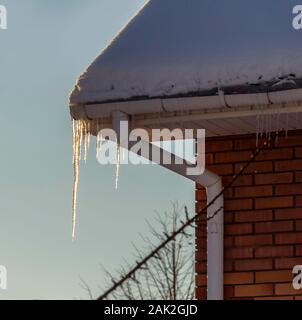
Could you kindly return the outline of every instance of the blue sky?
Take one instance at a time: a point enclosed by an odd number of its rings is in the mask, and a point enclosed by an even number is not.
[[[192,212],[194,205],[194,184],[157,166],[122,166],[118,192],[115,191],[114,166],[100,166],[95,158],[95,151],[92,147],[87,165],[81,165],[80,176],[77,239],[73,244],[71,238],[71,208],[72,174],[71,122],[68,110],[68,97],[77,77],[144,3],[143,0],[0,0],[0,4],[5,5],[8,11],[8,31],[0,30],[0,105],[1,115],[0,200],[0,264],[8,268],[8,291],[0,291],[0,299],[61,299],[86,298],[86,294],[79,285],[79,274],[87,281],[95,294],[101,293],[97,286],[104,283],[100,264],[113,271],[126,258],[131,261],[131,241],[139,245],[139,232],[146,233],[145,219],[153,220],[154,210],[162,212],[169,209],[171,201],[177,200],[182,204],[187,204]]]

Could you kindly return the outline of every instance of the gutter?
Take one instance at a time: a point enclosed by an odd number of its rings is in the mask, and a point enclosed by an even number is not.
[[[292,103],[295,102],[302,102],[302,89],[291,89],[289,90],[285,90],[257,93],[235,94],[225,94],[225,91],[219,90],[219,95],[186,97],[171,98],[167,97],[162,98],[122,101],[103,103],[75,104],[70,104],[70,111],[72,116],[75,120],[84,119],[94,119],[110,117],[112,112],[119,111],[125,112],[129,115],[136,115],[150,113],[171,112],[188,110],[192,111],[206,109],[208,114],[211,114],[211,109],[215,109],[222,108],[226,110],[239,107],[252,107],[269,106]]]
[[[208,219],[207,228],[207,266],[208,288],[208,300],[223,300],[224,278],[224,223],[224,199],[222,194],[208,209],[207,214]],[[159,148],[148,142],[144,141],[149,150],[149,155],[148,160],[152,160],[152,151],[158,151],[164,157],[171,157],[171,164],[159,164],[162,166],[206,188],[207,196],[207,202],[210,203],[216,196],[222,192],[223,188],[221,178],[214,173],[206,169],[204,171],[200,176],[193,176],[187,175],[187,166],[184,164],[180,165],[176,163],[183,163],[184,161],[176,156],[164,150]],[[112,112],[112,126],[118,137],[120,137],[120,125],[121,121],[129,121],[129,116],[122,112]],[[121,141],[117,142],[122,146],[127,147],[129,151],[136,142]]]

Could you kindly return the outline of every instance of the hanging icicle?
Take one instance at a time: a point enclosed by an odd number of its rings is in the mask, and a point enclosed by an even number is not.
[[[73,128],[73,186],[72,209],[72,239],[75,240],[75,232],[77,216],[76,211],[77,213],[77,199],[78,189],[79,173],[79,169],[80,159],[86,161],[89,148],[91,132],[95,125],[96,125],[95,121],[85,120],[73,120],[72,126]],[[84,146],[84,155],[82,149]]]
[[[119,175],[120,169],[120,147],[119,143],[117,143],[116,148],[116,167],[115,184],[115,190],[118,190]]]
[[[260,109],[258,109],[257,111],[256,122],[257,120],[256,136],[256,146],[257,148],[259,143],[260,129],[260,119],[261,121]]]
[[[73,121],[73,190],[72,211],[72,237],[74,240],[75,236],[76,215],[77,205],[77,194],[78,189],[79,167],[79,163],[81,155],[82,130],[82,123],[78,121],[74,120]]]
[[[79,172],[79,165],[81,160],[84,160],[86,162],[88,155],[91,139],[91,134],[96,135],[96,153],[97,159],[102,151],[103,142],[102,131],[103,127],[103,123],[100,124],[100,119],[97,120],[73,120],[72,126],[73,134],[73,185],[72,208],[72,239],[75,240],[75,233],[77,217],[77,196],[78,192]],[[115,187],[116,191],[118,189],[119,175],[120,170],[121,154],[120,146],[121,145],[117,144],[116,153],[116,166]]]

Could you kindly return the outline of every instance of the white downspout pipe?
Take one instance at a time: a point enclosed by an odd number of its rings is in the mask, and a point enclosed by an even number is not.
[[[223,300],[224,278],[224,208],[224,199],[222,193],[208,209],[207,214],[208,219],[207,228],[207,265],[208,291],[207,300]],[[206,188],[207,196],[207,202],[209,203],[221,193],[223,189],[221,178],[209,170],[205,169],[203,174],[199,176],[191,176],[187,175],[187,166],[184,164],[178,165],[180,159],[176,156],[164,150],[159,148],[148,142],[142,142],[147,144],[150,151],[148,160],[152,160],[152,151],[159,149],[162,155],[171,157],[171,164],[159,164],[162,166],[172,171],[197,183]],[[120,125],[121,121],[129,121],[129,116],[122,112],[117,111],[112,113],[112,126],[118,137],[120,133]],[[129,150],[135,143],[128,142],[130,143],[123,144],[123,141],[118,141],[122,146],[126,144]]]

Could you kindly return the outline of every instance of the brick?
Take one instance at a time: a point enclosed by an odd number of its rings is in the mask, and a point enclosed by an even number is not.
[[[219,175],[233,175],[233,168],[232,164],[224,164],[220,165],[212,165],[208,166],[208,169]]]
[[[201,226],[200,224],[195,230],[195,234],[196,238],[206,238],[207,234],[206,226]]]
[[[198,213],[202,211],[206,206],[206,204],[207,206],[206,201],[199,201],[195,203],[195,212]],[[206,215],[206,212],[205,213]]]
[[[302,148],[300,147],[301,148],[296,148],[295,151],[295,156],[298,158],[302,158]]]
[[[197,251],[202,250],[207,248],[207,238],[205,237],[199,237],[201,238],[196,238],[195,242],[198,249],[199,250]]]
[[[302,144],[302,136],[296,135],[294,136],[284,137],[279,139],[278,144],[278,146],[282,147],[283,146],[301,146]]]
[[[302,265],[302,257],[297,257],[293,258],[277,258],[275,261],[275,265],[277,269],[294,269],[292,268],[296,265]]]
[[[278,284],[275,285],[275,294],[278,295],[295,295],[299,293],[299,291],[294,289],[291,281],[290,283]]]
[[[224,245],[226,248],[234,246],[233,245],[233,237],[229,236],[225,236],[224,239]]]
[[[234,270],[233,265],[233,261],[227,260],[225,261],[224,262],[224,272],[233,272]]]
[[[249,167],[245,169],[244,173],[261,173],[272,172],[273,170],[273,165],[271,161],[265,161],[263,162],[255,162],[249,165]],[[239,172],[241,169],[245,164],[246,163],[240,163],[235,165],[235,172]]]
[[[248,234],[252,233],[252,228],[253,230],[252,224],[244,223],[246,224],[238,224],[226,225],[225,228],[225,234],[228,235],[235,235]]]
[[[224,299],[232,299],[234,296],[234,287],[232,286],[224,286]]]
[[[241,187],[235,188],[235,197],[238,198],[251,198],[263,196],[272,196],[273,194],[273,190],[272,186],[252,186],[250,187]]]
[[[297,196],[296,199],[296,207],[302,207],[302,196]]]
[[[272,259],[247,259],[245,260],[236,260],[235,263],[235,270],[238,271],[248,271],[267,270],[271,270],[273,267],[273,263]]]
[[[255,232],[258,233],[269,233],[282,232],[291,231],[294,229],[294,225],[293,221],[280,221],[276,222],[267,222],[259,223],[255,224]]]
[[[302,245],[297,245],[295,246],[296,250],[296,256],[302,256]]]
[[[224,191],[224,199],[232,199],[233,197],[233,188],[228,188],[228,189]]]
[[[291,246],[272,246],[268,247],[260,247],[255,249],[255,254],[256,258],[260,258],[279,257],[289,257],[293,256],[294,252],[294,248]]]
[[[256,297],[269,296],[273,295],[273,285],[269,284],[256,284],[254,285],[249,285],[235,286],[235,297]]]
[[[195,257],[196,261],[201,262],[203,262],[207,260],[207,253],[206,249],[201,249],[199,247],[195,254]]]
[[[253,300],[264,300],[262,301],[266,300],[270,301],[275,300],[273,301],[277,300],[282,301],[290,300],[294,300],[294,297],[292,296],[271,296],[269,297],[257,297]]]
[[[237,259],[252,258],[253,256],[253,248],[243,247],[245,248],[229,248],[225,249],[225,258],[228,259]]]
[[[220,141],[207,141],[206,144],[206,148],[205,146],[206,152],[215,152],[228,151],[232,150],[233,146],[233,141],[231,140],[222,140]]]
[[[253,181],[253,176],[251,175],[240,175],[236,180],[233,185],[234,187],[239,186],[248,186],[252,185]],[[223,177],[222,176],[223,185],[226,185],[230,183],[233,179],[233,177],[227,176]]]
[[[275,173],[271,174],[260,174],[256,175],[255,180],[256,184],[260,185],[264,185],[268,184],[270,185],[275,184],[288,183],[292,183],[293,181],[293,173]]]
[[[248,211],[236,212],[234,216],[235,223],[236,222],[248,222],[267,221],[271,221],[273,218],[273,214],[272,210],[260,210],[256,211]]]
[[[232,223],[233,223],[233,213],[229,211],[227,212],[225,212],[224,216],[224,220],[225,224]]]
[[[297,159],[299,160],[293,160],[279,161],[275,162],[275,170],[279,172],[284,171],[292,171],[293,169],[298,170],[302,170],[302,159]]]
[[[295,182],[302,182],[302,172],[296,172],[295,175]]]
[[[228,211],[238,211],[252,209],[253,203],[252,199],[238,199],[236,200],[226,200],[225,203],[225,210]]]
[[[251,139],[246,138],[244,139],[239,139],[234,141],[234,149],[237,150],[251,150],[251,151],[255,149],[256,147],[256,140],[254,137]]]
[[[273,240],[273,236],[269,234],[265,235],[257,235],[239,236],[235,237],[235,245],[239,247],[254,247],[266,245],[271,245]]]
[[[276,244],[293,244],[302,243],[302,234],[301,232],[299,233],[291,233],[275,234],[275,240]]]
[[[198,274],[206,274],[207,270],[207,264],[205,263],[195,263],[195,272]]]
[[[283,220],[298,219],[302,219],[302,209],[296,208],[291,208],[287,209],[279,209],[275,211],[275,219],[278,220]]]
[[[296,230],[298,231],[302,231],[302,220],[299,220],[295,222],[296,226]]]
[[[236,152],[232,152],[216,153],[215,156],[215,163],[230,163],[246,161],[250,160],[251,156],[251,152],[249,151],[238,151]]]
[[[253,283],[254,278],[253,273],[254,272],[238,272],[234,273],[225,273],[224,278],[224,284],[227,285],[246,284]]]
[[[292,281],[293,277],[292,272],[292,270],[283,270],[281,271],[262,271],[256,272],[255,277],[256,284],[257,283],[276,283]]]
[[[197,189],[195,193],[195,197],[196,201],[203,201],[207,200],[207,198],[206,191],[204,190]]]
[[[206,300],[207,298],[207,288],[205,287],[197,287],[196,290],[196,298],[199,300]]]
[[[275,208],[292,207],[293,205],[293,198],[291,197],[271,197],[269,198],[260,198],[255,200],[255,208],[258,209],[266,209],[270,208],[274,209]]]
[[[196,277],[195,282],[196,280],[196,286],[199,287],[206,286],[207,284],[207,275],[205,274],[198,274]]]
[[[298,184],[299,183],[295,184],[281,185],[276,186],[276,195],[295,195],[302,194],[302,183]]]
[[[213,154],[206,153],[205,156],[205,162],[208,166],[209,165],[213,164],[214,160],[214,158]]]
[[[257,160],[267,160],[286,159],[292,159],[293,157],[293,149],[291,148],[283,148],[279,149],[275,148],[276,149],[270,149],[262,151],[257,158]]]

